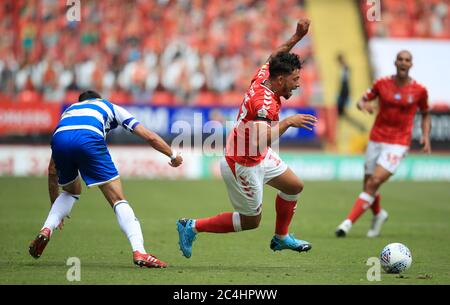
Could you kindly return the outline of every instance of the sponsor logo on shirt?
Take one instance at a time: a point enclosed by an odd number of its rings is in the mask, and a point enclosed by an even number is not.
[[[268,112],[264,107],[260,109],[257,112],[257,116],[262,118],[266,118],[268,114]]]

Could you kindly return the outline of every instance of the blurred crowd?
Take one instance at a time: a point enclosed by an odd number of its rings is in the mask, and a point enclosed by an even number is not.
[[[40,101],[59,103],[76,100],[78,93],[85,89],[93,89],[102,93],[104,97],[120,104],[209,105],[239,105],[252,76],[273,50],[288,38],[295,30],[296,21],[305,15],[304,3],[300,0],[243,0],[233,1],[211,0],[138,0],[134,1],[108,0],[99,1],[81,0],[81,21],[68,21],[67,16],[68,7],[65,0],[2,0],[0,6],[0,101],[12,100],[23,103]],[[312,53],[311,37],[309,35],[293,49],[306,62],[302,74],[302,87],[290,104],[297,106],[307,104],[319,90],[319,77]]]
[[[414,38],[450,39],[450,0],[381,0],[381,22],[371,22],[364,18],[366,27],[369,37]],[[368,7],[373,5],[365,1],[361,1],[364,13]]]

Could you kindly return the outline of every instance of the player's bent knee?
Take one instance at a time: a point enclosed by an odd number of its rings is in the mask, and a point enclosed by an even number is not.
[[[241,222],[241,226],[242,230],[251,230],[256,228],[260,226],[259,225],[261,220],[261,214],[254,216],[246,216],[241,214],[240,217]]]
[[[298,181],[298,184],[295,186],[294,191],[292,195],[300,194],[303,191],[304,185],[302,181]]]
[[[79,178],[72,183],[68,185],[62,187],[63,190],[68,193],[72,195],[79,196],[80,196],[82,188],[81,187],[81,183],[79,182]]]
[[[80,197],[81,193],[81,188],[77,189],[71,188],[72,189],[67,189],[63,187],[63,191],[69,195],[73,196]]]
[[[369,188],[378,188],[383,182],[383,181],[380,177],[372,176],[368,179],[367,184]]]
[[[304,186],[303,182],[299,181],[295,183],[290,185],[289,187],[282,191],[284,193],[288,195],[295,195],[300,194],[303,190]]]
[[[246,221],[248,222],[241,223],[242,230],[249,230],[256,229],[259,225],[259,221]]]

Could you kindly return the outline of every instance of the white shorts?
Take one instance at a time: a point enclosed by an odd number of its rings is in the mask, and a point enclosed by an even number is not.
[[[365,174],[369,175],[373,174],[376,165],[379,165],[391,173],[395,173],[401,162],[407,154],[409,147],[403,145],[391,144],[379,142],[369,141],[365,157]]]
[[[224,157],[222,159],[220,164],[221,174],[225,182],[230,200],[236,212],[248,216],[255,216],[261,214],[263,195],[263,191],[264,185],[272,179],[284,173],[288,167],[280,158],[276,153],[269,148],[269,150],[265,158],[260,164],[250,167],[243,166],[239,164],[235,164],[235,176]]]

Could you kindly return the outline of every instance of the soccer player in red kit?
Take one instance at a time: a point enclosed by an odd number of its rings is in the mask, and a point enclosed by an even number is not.
[[[275,233],[270,244],[272,251],[289,249],[300,252],[311,250],[311,244],[305,241],[297,239],[287,230],[292,219],[303,184],[293,172],[270,147],[271,143],[277,140],[289,127],[304,128],[311,130],[317,120],[314,116],[306,114],[297,114],[280,121],[278,116],[281,106],[281,97],[288,99],[299,85],[301,62],[297,55],[289,52],[307,33],[309,26],[309,20],[300,20],[293,36],[276,50],[259,70],[254,77],[241,105],[236,125],[227,140],[226,155],[221,161],[220,168],[228,192],[229,198],[236,212],[227,212],[211,217],[200,219],[189,219],[183,218],[177,221],[180,248],[184,256],[188,258],[192,255],[192,244],[199,232],[224,233],[253,229],[258,228],[261,218],[264,183],[279,190],[275,201],[276,209],[276,218]]]
[[[397,54],[395,63],[397,74],[378,79],[357,104],[359,110],[372,114],[374,110],[370,101],[378,97],[379,110],[372,128],[365,158],[365,171],[363,192],[359,196],[346,219],[338,227],[335,234],[339,237],[346,236],[354,223],[369,207],[373,213],[372,225],[367,234],[368,237],[375,237],[379,235],[383,224],[388,218],[388,214],[380,205],[381,198],[378,191],[381,185],[391,177],[399,166],[402,159],[406,156],[410,143],[414,119],[417,109],[421,110],[422,118],[421,124],[422,132],[421,144],[423,144],[423,151],[427,153],[431,152],[429,135],[431,127],[431,121],[429,113],[427,89],[409,76],[409,71],[412,66],[412,54],[408,51],[402,51]]]

